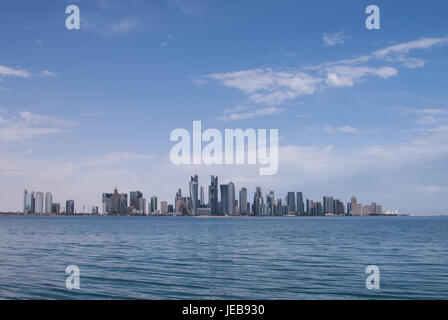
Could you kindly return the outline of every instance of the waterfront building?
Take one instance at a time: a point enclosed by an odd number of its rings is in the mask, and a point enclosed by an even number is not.
[[[198,196],[198,176],[196,175],[194,176],[192,176],[190,181],[189,183],[189,187],[191,203],[191,214],[193,215],[197,215],[197,210],[199,201]]]
[[[35,197],[35,209],[34,213],[38,214],[42,214],[44,210],[44,196],[43,192],[36,192]]]
[[[67,200],[66,203],[66,211],[65,209],[66,214],[75,214],[75,205],[74,200]]]
[[[305,212],[305,210],[303,198],[303,193],[301,192],[297,192],[296,194],[296,198],[297,204],[296,209],[299,215],[300,214],[304,214]]]
[[[228,209],[228,213],[230,216],[234,216],[235,214],[235,205],[236,207],[235,198],[235,187],[233,182],[230,182],[228,185],[228,192],[227,199],[228,203],[227,205]]]
[[[221,195],[220,208],[220,214],[223,215],[228,215],[229,213],[228,204],[229,206],[228,199],[228,185],[223,185],[225,184],[221,185],[220,186]]]
[[[157,212],[158,209],[157,204],[158,201],[156,196],[152,196],[151,199],[151,205],[150,209],[151,209],[149,213],[153,213]]]
[[[296,208],[295,193],[293,192],[288,192],[287,195],[287,199],[288,213],[294,213],[296,212]]]
[[[48,191],[45,195],[45,213],[51,213],[52,211],[52,194],[49,192]]]
[[[242,215],[246,215],[248,211],[247,208],[247,190],[246,188],[242,188],[239,192],[239,214]]]
[[[218,179],[217,175],[216,177],[212,175],[211,178],[211,183],[209,187],[209,206],[211,210],[211,214],[213,215],[217,215],[219,214],[218,203]]]

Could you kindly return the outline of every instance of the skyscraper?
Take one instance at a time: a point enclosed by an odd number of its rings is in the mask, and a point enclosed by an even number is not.
[[[274,206],[275,198],[274,193],[275,192],[271,191],[270,192],[267,196],[267,203],[266,201],[267,207],[267,214],[270,215],[274,215]]]
[[[242,188],[239,192],[239,207],[240,215],[246,215],[247,213],[247,190],[246,188]]]
[[[161,201],[161,214],[164,215],[168,213],[168,205],[166,201]]]
[[[49,192],[48,191],[45,195],[45,213],[51,213],[52,211],[52,194]]]
[[[200,188],[200,196],[199,207],[203,208],[205,204],[204,201],[204,189],[202,185]]]
[[[335,212],[334,207],[334,201],[333,197],[329,196],[324,196],[323,198],[324,214],[330,213],[334,213]]]
[[[112,194],[108,193],[103,193],[102,196],[102,214],[105,215],[109,214],[110,211],[111,199]]]
[[[126,193],[122,193],[121,195],[120,193],[120,215],[126,215],[126,208],[128,205],[128,197]]]
[[[287,195],[287,199],[288,213],[294,213],[296,212],[296,208],[295,193],[293,192],[288,192]]]
[[[197,215],[198,199],[198,176],[196,175],[191,177],[191,181],[189,183],[190,194],[191,204],[191,214],[193,215]]]
[[[157,198],[156,196],[152,196],[151,199],[151,211],[150,213],[158,212],[157,211]]]
[[[24,214],[30,214],[34,213],[34,203],[35,205],[34,197],[34,193],[33,191],[29,192],[26,190],[24,190]]]
[[[117,188],[115,188],[113,193],[110,199],[110,211],[107,213],[110,215],[120,215],[121,210],[120,201],[121,197],[119,193],[118,192]]]
[[[303,197],[303,193],[301,192],[297,192],[297,198],[296,196],[297,205],[296,209],[299,214],[304,214],[305,212]]]
[[[139,199],[143,197],[143,194],[139,191],[134,191],[130,192],[130,206],[133,210],[138,211],[142,209],[142,208],[139,207]]]
[[[35,197],[35,211],[33,211],[37,214],[42,214],[44,210],[44,194],[41,192],[36,192]]]
[[[209,187],[209,206],[211,209],[211,214],[213,215],[217,215],[219,214],[218,210],[218,179],[217,175],[216,177],[212,175],[211,178],[211,184]]]
[[[75,207],[74,200],[67,200],[66,203],[66,214],[74,214],[75,212]]]
[[[221,196],[221,203],[220,214],[223,215],[227,215],[229,214],[228,197],[228,185],[223,185],[225,184],[221,185],[220,184]]]
[[[264,203],[263,200],[261,189],[261,187],[256,187],[256,191],[254,195],[254,199],[253,208],[254,215],[262,215],[262,211]]]
[[[228,209],[228,213],[230,216],[234,216],[235,214],[235,187],[232,181],[228,185],[228,203],[227,205]]]
[[[139,208],[138,213],[144,215],[146,214],[146,198],[140,197],[138,200],[138,206]]]

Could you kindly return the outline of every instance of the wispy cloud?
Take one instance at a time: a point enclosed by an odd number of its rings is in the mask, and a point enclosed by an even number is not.
[[[48,70],[44,70],[38,73],[40,74],[37,74],[41,77],[53,77],[58,76],[58,74],[54,72]]]
[[[266,107],[268,108],[256,109],[242,112],[233,110],[231,111],[226,110],[225,112],[226,114],[218,118],[217,119],[217,120],[224,121],[229,121],[240,120],[251,119],[256,117],[265,116],[276,114],[283,112],[283,110],[275,107]]]
[[[372,66],[367,63],[374,58],[386,62],[399,62],[403,67],[414,68],[423,67],[426,61],[422,59],[409,57],[405,55],[415,49],[428,49],[437,45],[444,45],[448,43],[448,38],[427,38],[391,46],[375,51],[371,54],[349,59],[323,63],[318,65],[301,69],[282,68],[278,69],[268,68],[261,68],[220,73],[213,73],[202,76],[202,83],[207,80],[214,80],[219,82],[224,86],[238,89],[246,93],[251,101],[259,104],[274,105],[305,95],[313,95],[319,90],[329,87],[351,87],[363,80],[370,78],[388,79],[398,74],[398,70],[392,66]]]
[[[29,78],[33,75],[30,72],[24,69],[20,68],[16,68],[16,69],[5,66],[0,65],[0,76],[13,76],[18,77]]]
[[[43,135],[67,132],[67,127],[74,126],[73,122],[57,117],[36,114],[26,111],[18,112],[18,115],[13,115],[6,118],[0,117],[0,142],[12,142],[30,139]]]
[[[164,42],[160,43],[160,47],[165,47],[173,37],[171,34],[169,34]]]
[[[325,45],[330,46],[339,45],[337,44],[342,44],[347,40],[351,38],[342,32],[336,32],[338,33],[327,34],[329,33],[323,34],[323,35],[322,39],[325,44]]]
[[[153,159],[157,158],[153,155],[142,154],[127,152],[114,152],[94,157],[88,158],[83,159],[79,161],[80,164],[86,166],[99,166],[119,164],[119,163],[138,160],[144,160]]]
[[[327,133],[331,134],[336,133],[342,133],[355,134],[359,134],[360,132],[360,130],[356,128],[349,126],[343,126],[333,127],[328,125],[324,127],[324,131]]]

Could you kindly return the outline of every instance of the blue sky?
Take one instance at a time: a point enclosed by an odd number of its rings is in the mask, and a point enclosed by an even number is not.
[[[236,188],[261,186],[264,193],[274,189],[276,198],[284,198],[287,191],[303,191],[306,198],[318,200],[324,195],[332,195],[346,202],[354,193],[363,204],[375,201],[388,209],[408,213],[447,213],[448,108],[447,104],[448,38],[447,4],[443,1],[308,1],[190,1],[170,0],[148,1],[17,1],[1,0],[0,5],[0,169],[0,210],[21,210],[23,188],[53,193],[55,201],[75,200],[78,205],[100,205],[102,192],[111,191],[116,185],[123,193],[139,188],[149,199],[153,194],[172,203],[177,187],[187,192],[189,175],[198,172],[201,185],[208,186],[211,174],[219,175],[220,182],[234,181]],[[261,177],[254,166],[174,166],[169,162],[170,132],[177,128],[191,129],[193,120],[201,120],[203,128],[278,128],[280,137],[279,170],[276,176]],[[78,5],[81,12],[81,30],[68,31],[65,27],[65,7],[70,4]],[[364,25],[366,6],[374,3],[381,9],[381,30],[367,30]]]

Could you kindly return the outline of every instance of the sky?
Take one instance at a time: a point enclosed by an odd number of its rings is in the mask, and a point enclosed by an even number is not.
[[[413,214],[448,214],[448,89],[448,26],[446,1],[308,1],[132,0],[36,1],[0,0],[0,211],[18,211],[23,209],[23,189],[53,193],[53,201],[62,203],[73,198],[79,211],[84,206],[101,205],[101,194],[117,187],[119,192],[142,191],[147,199],[155,195],[161,201],[173,202],[178,187],[187,195],[189,176],[196,173],[207,194],[211,174],[217,175],[220,183],[234,182],[237,191],[246,186],[251,200],[256,186],[261,186],[264,195],[273,189],[276,198],[284,198],[287,191],[303,191],[305,199],[319,200],[327,194],[346,202],[355,194],[362,204],[381,203],[384,209]],[[173,165],[170,160],[170,133],[179,127],[192,131],[193,120],[201,120],[203,129],[279,129],[279,169],[274,176],[259,176],[258,165]],[[67,30],[65,8],[72,4],[79,6],[81,19],[80,30]],[[367,30],[365,8],[372,3],[380,8],[380,30]]]

